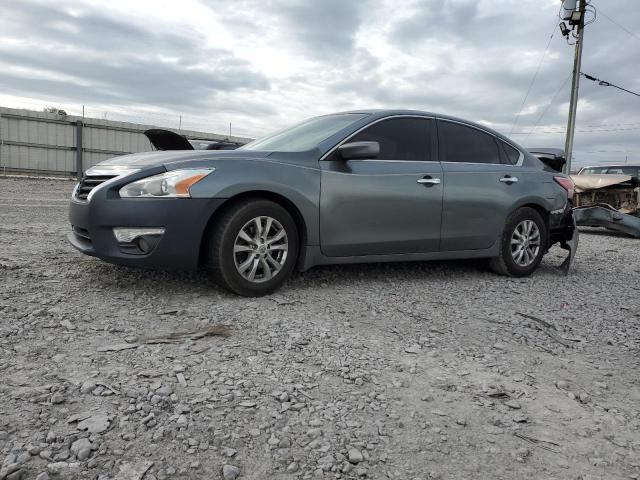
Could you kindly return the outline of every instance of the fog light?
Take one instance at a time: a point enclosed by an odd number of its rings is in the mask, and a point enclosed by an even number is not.
[[[165,231],[165,227],[155,227],[137,228],[115,227],[113,229],[114,235],[118,243],[131,243],[137,238],[142,236],[153,235],[163,235]]]
[[[139,237],[136,241],[137,246],[140,250],[140,251],[144,253],[148,253],[151,249],[151,247],[148,241],[143,237]]]

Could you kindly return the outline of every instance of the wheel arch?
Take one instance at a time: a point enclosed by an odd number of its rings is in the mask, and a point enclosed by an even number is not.
[[[542,218],[545,223],[546,236],[545,241],[545,251],[549,249],[550,245],[550,213],[548,209],[539,202],[533,201],[529,201],[517,205],[509,212],[509,216],[514,212],[523,208],[530,208],[536,211],[540,214]]]
[[[205,257],[206,240],[210,234],[211,230],[215,228],[218,219],[224,212],[233,207],[241,201],[249,199],[263,199],[270,200],[286,209],[293,218],[298,231],[300,246],[298,256],[296,260],[296,266],[297,268],[304,257],[308,236],[309,236],[307,223],[298,206],[291,200],[282,194],[267,190],[249,190],[229,197],[210,217],[204,230],[200,243],[198,265],[202,265],[203,258]]]

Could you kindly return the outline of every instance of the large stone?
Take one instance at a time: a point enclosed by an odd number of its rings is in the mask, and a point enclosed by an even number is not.
[[[23,478],[24,471],[22,470],[18,470],[6,476],[6,480],[22,480]]]
[[[350,448],[348,451],[348,459],[350,463],[357,464],[363,461],[363,456],[361,452],[357,449],[355,448]]]
[[[80,438],[72,443],[70,449],[70,450],[73,454],[77,456],[80,451],[84,449],[90,449],[91,447],[91,443],[88,438]]]
[[[102,433],[108,429],[110,425],[110,420],[108,415],[102,414],[97,414],[99,415],[94,415],[86,419],[79,422],[77,426],[78,430],[85,430],[91,433]]]
[[[0,479],[4,480],[5,479],[11,474],[20,471],[21,467],[21,465],[17,463],[5,463],[7,464],[3,464],[2,468],[0,468]]]
[[[235,466],[226,464],[228,465],[223,465],[223,476],[225,480],[235,480],[238,476],[240,472],[239,468]]]
[[[64,395],[59,392],[57,392],[53,394],[51,398],[51,403],[54,404],[60,404],[66,401]]]
[[[81,385],[80,390],[81,393],[86,394],[92,392],[97,386],[94,382],[89,380],[90,381],[86,381]]]
[[[154,462],[148,461],[138,460],[140,461],[128,462],[123,462],[120,466],[120,468],[114,480],[139,480],[143,478],[148,470],[153,466]]]

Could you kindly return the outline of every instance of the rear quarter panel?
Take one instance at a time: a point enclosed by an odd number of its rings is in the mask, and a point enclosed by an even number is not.
[[[500,239],[507,218],[511,212],[525,205],[537,205],[547,211],[552,210],[556,196],[553,186],[547,180],[553,181],[552,177],[548,178],[542,170],[536,166],[515,166],[499,164],[481,164],[443,163],[445,192],[444,197],[441,250],[448,251],[489,248]],[[508,184],[498,181],[506,175],[517,177],[518,183]]]

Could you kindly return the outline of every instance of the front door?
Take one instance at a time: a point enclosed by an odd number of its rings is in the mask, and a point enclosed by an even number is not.
[[[442,169],[435,155],[434,120],[424,117],[399,116],[381,120],[367,127],[346,141],[377,141],[380,145],[380,154],[377,159],[354,160],[343,161],[336,151],[321,163],[320,236],[322,252],[328,256],[376,255],[430,252],[439,250],[443,192]]]

